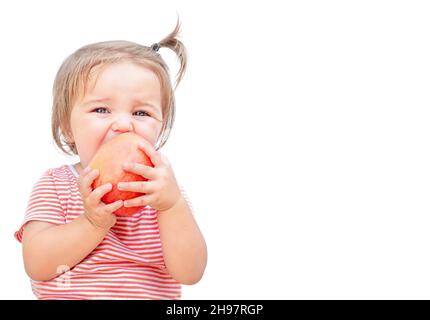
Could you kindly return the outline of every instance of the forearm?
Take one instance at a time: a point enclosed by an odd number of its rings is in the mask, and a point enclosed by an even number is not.
[[[87,219],[84,215],[67,224],[51,227],[36,234],[30,239],[23,244],[23,252],[26,269],[32,279],[37,280],[49,280],[59,275],[63,271],[61,266],[65,266],[69,269],[72,268],[94,250],[103,239],[107,231],[94,227]]]
[[[178,281],[185,284],[194,284],[200,280],[206,267],[207,257],[207,250],[205,241],[193,217],[191,210],[182,196],[174,207],[166,211],[160,212],[158,216],[158,222],[165,263],[168,272]]]

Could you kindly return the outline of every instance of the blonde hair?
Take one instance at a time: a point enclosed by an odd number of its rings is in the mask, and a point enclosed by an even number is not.
[[[149,47],[124,40],[93,43],[82,47],[66,58],[60,67],[55,78],[53,89],[52,126],[52,133],[55,144],[65,153],[71,155],[77,155],[76,145],[70,141],[71,130],[70,125],[70,116],[73,105],[87,92],[87,85],[93,77],[97,78],[103,68],[110,64],[122,61],[128,61],[146,67],[155,73],[160,81],[161,93],[161,109],[163,117],[161,131],[157,140],[159,144],[158,149],[162,147],[168,139],[175,117],[175,102],[174,91],[183,77],[187,64],[187,54],[185,46],[178,38],[180,30],[180,22],[178,18],[175,29],[167,36],[159,42]],[[168,48],[175,52],[180,62],[180,66],[176,78],[175,87],[172,88],[168,66],[157,51],[161,47]]]

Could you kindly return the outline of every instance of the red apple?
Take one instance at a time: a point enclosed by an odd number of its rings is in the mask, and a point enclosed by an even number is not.
[[[102,201],[107,204],[120,200],[128,200],[145,194],[143,193],[117,190],[117,182],[139,181],[146,181],[147,179],[139,175],[129,172],[123,170],[122,165],[127,162],[132,162],[154,167],[148,156],[138,147],[138,143],[143,139],[130,131],[119,135],[102,145],[90,162],[89,166],[93,169],[99,169],[99,175],[93,182],[92,187],[95,188],[106,183],[112,183],[112,190],[102,197]],[[130,216],[140,211],[144,207],[122,207],[114,212],[117,216]]]

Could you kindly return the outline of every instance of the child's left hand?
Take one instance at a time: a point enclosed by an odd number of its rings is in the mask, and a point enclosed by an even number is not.
[[[145,193],[145,195],[124,201],[124,207],[144,206],[148,205],[159,211],[165,211],[173,207],[181,197],[181,193],[171,166],[167,158],[159,152],[146,140],[142,140],[138,147],[143,150],[150,159],[154,166],[152,167],[136,163],[123,164],[123,170],[137,174],[147,179],[147,181],[122,182],[118,183],[118,189],[124,191],[129,191]]]

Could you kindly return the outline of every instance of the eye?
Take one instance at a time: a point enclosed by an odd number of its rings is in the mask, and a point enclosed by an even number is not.
[[[150,116],[150,114],[145,111],[137,111],[133,114],[140,116],[144,116],[145,115]]]
[[[107,109],[103,107],[98,107],[100,108],[96,108],[92,110],[92,112],[99,113],[108,113],[108,110]]]

